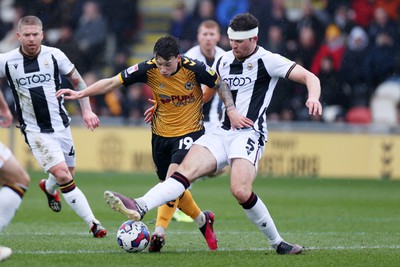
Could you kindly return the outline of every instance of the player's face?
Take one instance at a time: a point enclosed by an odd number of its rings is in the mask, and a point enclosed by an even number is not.
[[[217,28],[212,28],[200,27],[197,37],[200,47],[205,50],[213,50],[217,44],[220,39],[220,35]]]
[[[155,60],[157,67],[162,75],[166,77],[168,77],[170,76],[176,71],[181,57],[179,55],[176,57],[172,57],[167,60],[159,56],[156,57]]]
[[[242,40],[234,40],[230,39],[230,45],[233,51],[233,53],[237,59],[242,59],[248,56],[253,53],[257,45],[257,37],[252,37],[254,38],[250,38]]]
[[[36,25],[24,25],[26,26],[22,26],[21,31],[17,32],[17,37],[21,44],[21,48],[24,53],[28,55],[33,56],[37,54],[40,50],[40,48],[43,38],[43,32],[41,27]]]

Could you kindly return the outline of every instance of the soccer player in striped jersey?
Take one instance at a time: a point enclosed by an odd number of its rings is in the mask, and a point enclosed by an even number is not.
[[[225,104],[224,114],[221,127],[210,133],[206,133],[196,141],[174,173],[164,183],[156,185],[143,196],[135,199],[119,195],[113,199],[111,205],[116,205],[137,219],[141,219],[147,211],[159,206],[169,200],[174,199],[187,189],[194,180],[227,165],[231,166],[230,181],[230,188],[233,195],[241,206],[250,221],[254,223],[278,254],[300,254],[303,250],[303,246],[286,242],[280,235],[266,206],[253,190],[253,183],[256,178],[258,162],[263,154],[267,140],[266,110],[269,104],[277,82],[279,78],[286,78],[306,85],[308,90],[308,98],[305,104],[308,108],[310,115],[322,115],[322,107],[319,99],[321,89],[319,79],[313,74],[296,63],[277,54],[272,53],[257,45],[258,37],[258,20],[252,15],[248,13],[236,15],[231,21],[228,30],[228,35],[232,50],[225,53],[217,60],[216,71],[229,86],[234,100],[233,104]],[[245,120],[232,115],[236,113],[245,116]]]
[[[30,178],[26,171],[22,167],[10,150],[10,149],[0,142],[0,185],[2,186],[0,189],[0,233],[9,224],[22,202],[22,199],[29,186]],[[12,115],[7,103],[2,92],[0,90],[0,126],[9,128],[12,124]],[[5,260],[11,256],[12,251],[9,247],[0,246],[0,261]]]
[[[78,71],[61,50],[41,44],[44,37],[41,20],[35,16],[25,16],[19,20],[18,25],[17,37],[20,43],[20,47],[4,54],[0,58],[0,78],[6,78],[11,88],[14,97],[16,111],[21,131],[34,156],[45,172],[49,173],[48,179],[44,179],[38,184],[47,197],[49,207],[55,212],[62,210],[58,189],[59,188],[66,202],[88,226],[94,237],[105,237],[107,232],[94,215],[85,196],[75,183],[75,150],[70,128],[70,119],[61,99],[56,99],[55,92],[61,88],[61,75],[65,76],[71,83],[75,89],[80,90],[84,89],[86,85]],[[85,125],[89,130],[93,130],[100,124],[97,115],[92,112],[88,97],[79,101]]]
[[[70,89],[62,89],[57,92],[58,97],[64,96],[65,99],[79,99],[83,97],[106,93],[113,90],[139,82],[145,83],[151,87],[156,106],[152,120],[152,154],[159,180],[164,183],[166,178],[172,175],[192,145],[204,132],[202,109],[203,99],[202,83],[210,88],[219,89],[222,98],[225,102],[225,94],[230,91],[225,84],[221,82],[214,70],[199,61],[188,58],[180,54],[178,40],[171,36],[166,36],[159,39],[154,46],[154,57],[146,61],[141,62],[130,67],[113,77],[100,80],[85,89],[77,92]],[[211,211],[201,211],[193,199],[189,190],[185,190],[174,198],[164,202],[159,209],[157,219],[155,231],[152,235],[149,247],[149,252],[159,252],[166,242],[164,234],[177,206],[186,214],[192,218],[205,238],[210,251],[217,249],[217,240],[213,229],[214,215]],[[105,192],[106,201],[115,210],[124,214],[131,219],[135,219],[112,200],[120,194],[111,192]],[[229,99],[232,106],[233,101]]]

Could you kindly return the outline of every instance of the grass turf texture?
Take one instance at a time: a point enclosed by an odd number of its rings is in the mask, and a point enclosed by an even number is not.
[[[14,253],[10,259],[1,263],[1,266],[174,266],[353,266],[399,266],[400,252],[400,234],[399,230],[400,212],[400,181],[342,180],[286,178],[270,178],[260,177],[255,181],[254,191],[265,201],[283,238],[288,241],[298,243],[306,247],[305,253],[300,255],[281,256],[274,252],[260,232],[247,218],[230,193],[228,176],[223,176],[198,182],[193,185],[192,194],[202,210],[211,209],[216,215],[215,228],[219,241],[219,250],[213,252],[209,251],[200,232],[193,223],[171,222],[166,237],[166,244],[161,254],[151,254],[146,251],[135,254],[126,253],[117,245],[116,236],[117,227],[127,219],[122,215],[113,211],[105,204],[102,194],[107,189],[133,196],[142,196],[156,181],[155,176],[132,174],[104,174],[78,173],[76,180],[77,184],[85,194],[95,214],[109,232],[108,238],[94,239],[85,223],[76,215],[62,199],[63,207],[61,213],[54,213],[47,206],[47,200],[37,185],[42,177],[43,173],[32,173],[31,186],[20,208],[11,224],[0,235],[0,244],[11,247]],[[143,221],[153,232],[156,209],[147,213]]]

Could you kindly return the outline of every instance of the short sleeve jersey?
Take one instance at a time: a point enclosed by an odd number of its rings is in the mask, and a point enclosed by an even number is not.
[[[177,71],[167,78],[161,75],[156,65],[154,58],[150,60],[139,63],[124,70],[119,74],[121,81],[124,86],[128,86],[134,83],[139,82],[145,83],[151,88],[154,99],[157,105],[152,121],[152,133],[164,137],[176,137],[180,136],[203,129],[202,99],[203,95],[201,85],[204,84],[212,88],[218,83],[218,76],[214,70],[199,61],[182,56]]]
[[[216,62],[216,72],[220,75],[221,79],[227,83],[231,90],[237,111],[254,122],[254,129],[262,134],[266,138],[267,134],[266,111],[268,107],[279,78],[287,78],[291,70],[295,67],[296,63],[278,54],[272,53],[261,47],[257,47],[257,50],[250,56],[242,60],[236,59],[232,51],[227,52]],[[228,117],[225,113],[222,119],[223,128],[230,129],[231,125]]]
[[[28,131],[49,133],[62,130],[69,126],[70,119],[61,99],[57,99],[55,95],[56,91],[60,89],[61,83],[61,75],[69,75],[74,70],[74,66],[62,51],[56,48],[46,46],[42,45],[39,54],[33,57],[26,56],[18,48],[4,54],[0,55],[0,78],[6,77],[9,84],[12,90],[15,102],[17,114],[21,128]]]

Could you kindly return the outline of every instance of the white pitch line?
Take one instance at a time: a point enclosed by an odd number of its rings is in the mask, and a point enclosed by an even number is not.
[[[59,250],[37,251],[30,251],[14,250],[14,254],[33,255],[46,255],[69,254],[105,254],[103,253],[111,254],[115,254],[123,252],[123,251],[118,252],[114,250]],[[391,246],[336,246],[314,247],[306,247],[304,251],[323,250],[332,250],[339,251],[354,250],[377,249],[400,249],[400,245],[395,245]],[[272,248],[223,248],[219,247],[217,251],[224,251],[228,252],[235,251],[272,251]],[[181,249],[173,250],[173,252],[189,252],[208,251],[205,249],[198,249],[195,248],[191,249]],[[168,254],[168,249],[164,251]]]

